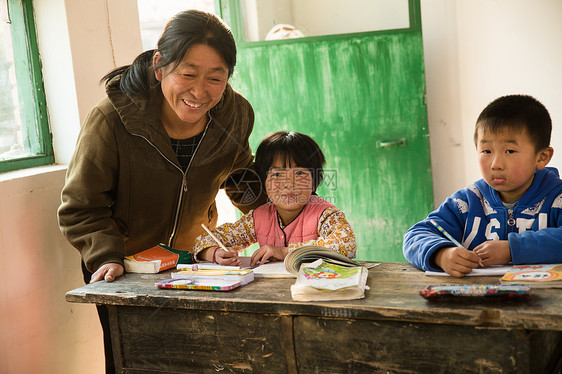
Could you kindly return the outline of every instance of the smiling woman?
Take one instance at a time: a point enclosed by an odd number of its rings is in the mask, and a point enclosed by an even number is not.
[[[189,49],[177,68],[158,67],[162,65],[162,56],[160,52],[155,52],[154,61],[156,79],[160,82],[165,100],[161,112],[161,120],[170,137],[178,139],[185,139],[196,135],[203,131],[207,122],[206,112],[215,106],[220,100],[225,89],[229,75],[229,69],[221,55],[215,49],[204,44],[196,44]]]
[[[85,282],[112,281],[123,273],[123,258],[162,243],[179,250],[192,251],[195,237],[204,232],[201,223],[211,228],[217,224],[216,194],[223,187],[235,206],[245,212],[265,202],[261,184],[253,178],[253,156],[247,140],[253,128],[254,115],[252,107],[245,98],[231,88],[228,82],[236,63],[236,46],[229,28],[216,16],[200,11],[190,10],[179,13],[168,22],[155,50],[145,51],[129,65],[115,69],[102,78],[108,96],[91,110],[82,126],[75,152],[69,165],[60,208],[58,212],[61,231],[81,255]],[[99,311],[104,331],[108,372],[112,371],[112,355],[106,311],[102,306]]]

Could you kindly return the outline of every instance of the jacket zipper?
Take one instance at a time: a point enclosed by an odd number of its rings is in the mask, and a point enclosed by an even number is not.
[[[508,209],[508,217],[507,224],[512,227],[515,226],[516,222],[513,216],[513,209]]]
[[[188,172],[199,147],[203,140],[205,136],[212,118],[211,116],[204,130],[203,135],[198,143],[197,147],[196,147],[188,165],[185,172],[171,160],[164,155],[154,144],[145,137],[141,135],[137,134],[131,134],[137,136],[143,139],[150,145],[166,160],[182,173],[182,186],[180,190],[180,193],[176,208],[176,210],[172,232],[168,240],[167,245],[171,247],[173,246],[171,245],[177,230],[177,226],[179,219],[179,215],[184,193],[186,193],[188,189],[187,178],[187,172]]]

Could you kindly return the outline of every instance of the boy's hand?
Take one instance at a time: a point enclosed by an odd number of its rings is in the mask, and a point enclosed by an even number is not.
[[[266,245],[260,248],[252,255],[251,259],[250,266],[254,267],[260,261],[260,265],[266,263],[269,259],[276,260],[284,260],[284,259],[288,253],[288,247],[281,247]]]
[[[455,277],[464,277],[464,275],[470,272],[475,268],[478,268],[481,261],[480,257],[472,251],[459,247],[446,247],[438,251],[435,257],[435,263],[447,273]]]
[[[486,241],[475,247],[474,252],[482,259],[485,266],[494,265],[502,265],[507,263],[511,261],[511,254],[509,246],[509,242],[506,240],[495,240],[491,241]]]

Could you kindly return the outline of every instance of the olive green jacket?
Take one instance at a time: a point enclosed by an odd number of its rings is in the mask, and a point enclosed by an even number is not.
[[[265,202],[265,192],[253,168],[253,156],[247,140],[253,128],[254,112],[248,101],[228,85],[222,99],[210,112],[211,120],[186,172],[182,171],[168,136],[159,118],[159,110],[162,94],[159,88],[153,90],[149,99],[144,97],[130,97],[120,92],[118,75],[106,85],[107,96],[90,111],[80,131],[75,152],[68,167],[65,186],[62,191],[62,203],[58,210],[60,229],[72,245],[79,250],[88,270],[93,272],[105,263],[114,262],[123,264],[124,257],[162,243],[178,249],[191,251],[196,237],[204,232],[201,223],[214,227],[217,221],[215,197],[220,187],[224,187],[233,204],[245,213]]]

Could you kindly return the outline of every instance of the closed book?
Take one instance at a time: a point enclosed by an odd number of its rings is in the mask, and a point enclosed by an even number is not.
[[[532,288],[562,288],[562,264],[533,264],[531,265],[514,265],[511,270],[505,273],[501,280],[501,284],[519,284],[528,285]]]
[[[133,255],[125,257],[124,261],[125,271],[133,273],[157,273],[174,267],[179,263],[190,263],[193,261],[191,252],[174,249],[160,243],[159,245],[142,251]]]
[[[202,269],[194,270],[187,268],[177,270],[171,273],[171,277],[174,279],[198,279],[196,280],[212,279],[233,281],[238,281],[242,285],[248,284],[254,280],[254,271],[247,269]]]

